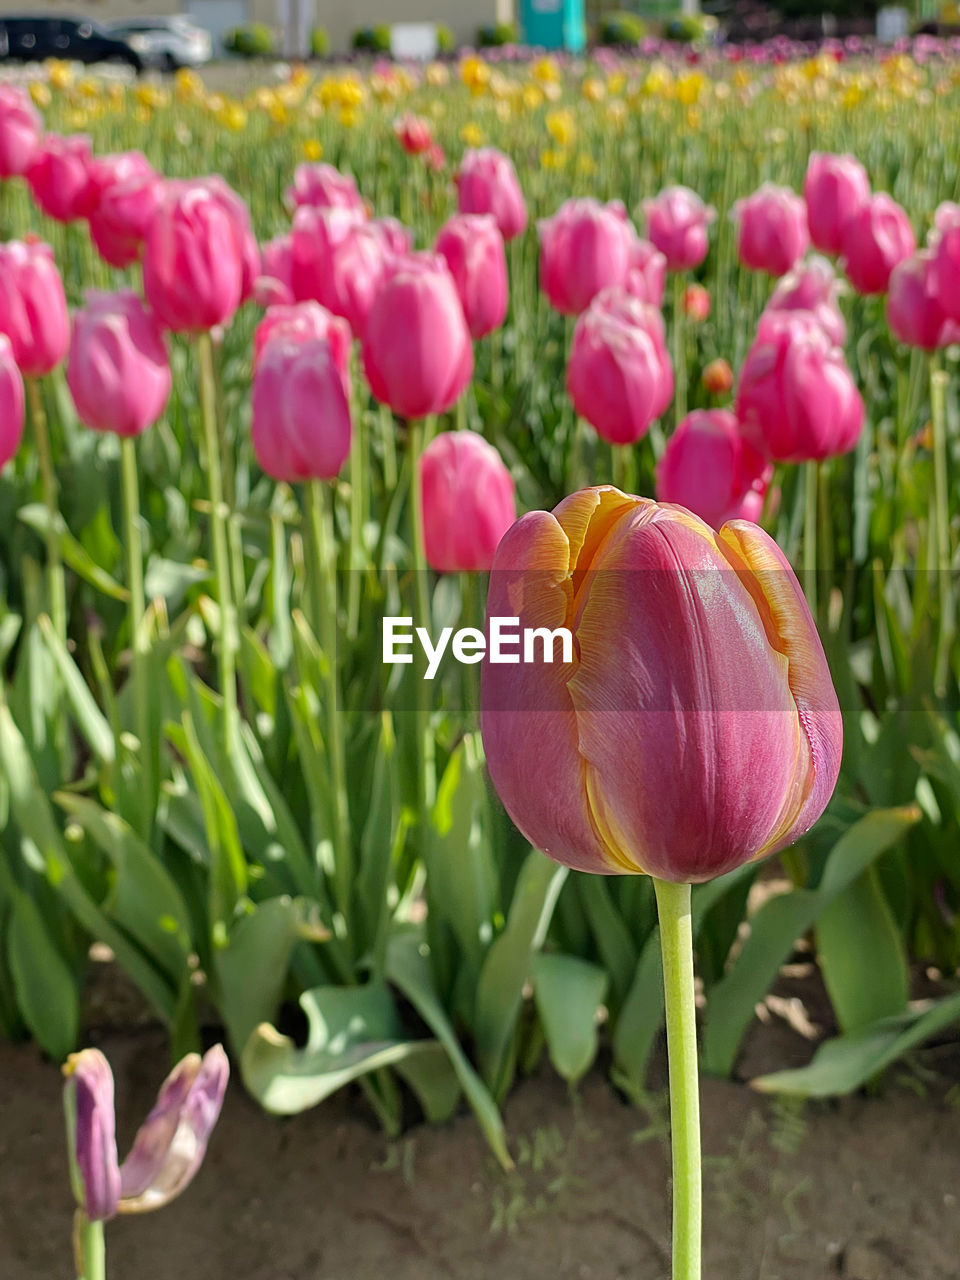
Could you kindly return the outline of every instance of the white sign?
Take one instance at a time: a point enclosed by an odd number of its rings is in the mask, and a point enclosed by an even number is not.
[[[877,39],[884,43],[892,43],[909,34],[909,13],[907,9],[899,6],[891,6],[878,9],[876,19],[876,31]]]
[[[429,61],[436,57],[438,50],[436,23],[400,23],[391,26],[390,52],[394,58],[401,59]]]

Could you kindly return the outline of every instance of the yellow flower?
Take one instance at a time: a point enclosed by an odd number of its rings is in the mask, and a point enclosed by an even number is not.
[[[556,170],[564,168],[567,162],[567,154],[563,150],[557,149],[547,149],[542,152],[540,158],[541,167],[550,170]]]
[[[671,96],[673,88],[673,76],[669,68],[664,63],[654,63],[643,82],[643,91],[650,96]]]
[[[677,97],[682,104],[689,106],[696,104],[706,88],[707,82],[703,74],[697,70],[681,76],[677,81],[676,86]]]
[[[317,162],[321,160],[323,155],[323,147],[319,140],[311,138],[304,142],[303,147],[303,154],[308,161]]]
[[[541,90],[535,85],[526,85],[522,91],[522,101],[525,108],[529,111],[533,111],[539,108],[542,104],[544,100],[544,96]]]
[[[182,68],[175,75],[175,94],[181,100],[187,100],[203,97],[204,89],[203,81],[197,73],[187,68]]]
[[[478,95],[484,92],[489,81],[491,73],[488,65],[479,57],[472,55],[463,59],[460,64],[460,76],[463,83],[470,89],[471,93]]]
[[[46,63],[46,68],[48,81],[52,88],[59,90],[67,89],[72,85],[74,78],[73,68],[70,63],[55,59],[49,59]]]
[[[80,80],[77,86],[77,90],[83,97],[90,98],[99,98],[101,91],[101,86],[100,82],[92,77],[88,76]]]
[[[626,86],[627,80],[625,73],[621,72],[617,72],[609,75],[607,81],[607,88],[610,94],[614,96],[621,94]]]
[[[569,109],[550,111],[546,117],[546,127],[554,141],[562,147],[568,146],[576,136],[576,124],[573,112]]]
[[[745,88],[751,84],[751,77],[749,72],[746,68],[738,67],[735,71],[732,78],[734,86],[738,88]]]
[[[273,123],[279,125],[285,125],[288,121],[288,113],[285,104],[276,96],[274,96],[268,109],[268,115]]]
[[[531,66],[531,73],[534,78],[544,83],[556,83],[560,81],[561,75],[559,68],[555,60],[548,56],[543,56],[535,61]]]
[[[425,75],[426,83],[431,87],[438,88],[449,84],[450,74],[446,64],[435,62],[428,65]]]
[[[341,107],[339,115],[340,123],[347,128],[353,128],[359,123],[360,117],[360,113],[357,107],[352,105],[345,105]]]
[[[622,128],[626,121],[628,113],[626,104],[621,100],[609,102],[605,110],[605,117],[609,123],[618,129]]]
[[[72,109],[66,113],[65,120],[69,128],[75,131],[83,129],[89,124],[89,114],[86,110],[80,109]]]
[[[483,131],[477,123],[471,121],[463,125],[459,131],[459,135],[462,141],[469,147],[479,147],[483,144],[485,137]]]
[[[581,94],[588,101],[595,103],[603,100],[606,95],[607,87],[603,80],[595,76],[591,76],[584,79],[581,88]]]
[[[238,101],[228,101],[224,105],[219,117],[222,124],[232,132],[241,132],[246,128],[248,117],[246,110]]]

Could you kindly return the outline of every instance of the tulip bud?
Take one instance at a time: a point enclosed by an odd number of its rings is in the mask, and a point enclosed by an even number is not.
[[[324,339],[278,334],[268,340],[259,355],[254,374],[252,394],[252,441],[260,467],[273,478],[288,483],[337,477],[349,453],[351,437],[350,411],[343,375],[337,365],[331,346]]]
[[[837,302],[840,285],[831,264],[824,258],[815,255],[796,266],[779,281],[765,308],[766,313],[777,311],[808,311],[814,316],[834,345],[842,347],[846,340],[846,324]]]
[[[147,230],[163,195],[163,182],[140,152],[131,152],[98,158],[91,166],[92,181],[96,190],[96,204],[88,216],[91,238],[101,258],[110,265],[120,268],[128,266],[139,259]]]
[[[511,159],[499,150],[489,147],[465,151],[456,180],[458,190],[459,212],[467,214],[492,214],[505,241],[511,240],[524,232],[527,225],[527,211],[515,168]]]
[[[476,339],[485,336],[503,324],[507,314],[508,296],[507,266],[503,240],[492,215],[476,215],[458,214],[447,221],[438,234],[435,249],[445,260],[453,278],[471,336]]]
[[[734,205],[733,216],[737,226],[737,250],[740,261],[746,267],[778,277],[785,275],[805,252],[809,243],[805,205],[803,199],[787,188],[765,183],[752,195]]]
[[[516,519],[514,483],[497,450],[480,436],[470,431],[445,432],[435,438],[421,455],[420,468],[424,537],[427,562],[438,572],[489,570],[497,547],[503,535]]]
[[[842,252],[845,272],[856,290],[863,295],[881,294],[887,291],[890,276],[896,264],[913,255],[916,249],[915,235],[905,211],[887,194],[881,193],[872,197],[849,221],[844,232]]]
[[[682,308],[683,314],[698,323],[705,321],[710,316],[711,300],[709,292],[705,287],[697,284],[692,284],[685,288],[682,298]]]
[[[90,140],[86,135],[75,134],[65,138],[55,134],[48,134],[42,140],[25,174],[35,201],[41,211],[54,220],[66,223],[87,217],[95,207],[97,192],[92,179],[93,157]]]
[[[84,1212],[90,1221],[106,1221],[116,1215],[120,1194],[120,1178],[115,1133],[114,1080],[107,1060],[99,1050],[86,1049],[69,1057],[64,1067],[66,1109],[71,1121],[72,1157],[81,1183],[75,1189]]]
[[[13,357],[12,347],[8,338],[0,333],[0,470],[15,456],[21,442],[24,425],[24,389],[22,377]]]
[[[374,300],[363,339],[362,356],[365,374],[374,397],[403,418],[414,419],[446,411],[456,402],[473,375],[473,347],[452,276],[442,256],[422,252],[397,260],[391,267]]]
[[[342,173],[329,163],[316,164],[299,164],[295,170],[293,184],[286,192],[287,201],[295,208],[306,206],[317,208],[342,208],[351,210],[366,218],[366,207],[352,176]]]
[[[960,321],[960,204],[945,202],[936,211],[934,231],[931,237],[931,249],[934,255],[933,282],[939,304],[945,314],[954,321]]]
[[[899,263],[891,273],[886,308],[888,322],[892,333],[900,341],[927,351],[933,351],[960,340],[960,326],[948,319],[941,305],[933,253],[929,251],[919,253]]]
[[[628,291],[639,300],[657,307],[662,305],[665,288],[667,264],[666,257],[648,241],[637,238],[631,247],[628,272],[625,284]]]
[[[0,180],[22,175],[27,171],[39,148],[42,136],[42,121],[28,93],[22,88],[16,85],[5,83],[0,85]]]
[[[434,142],[431,128],[428,122],[407,112],[393,127],[398,140],[406,153],[412,155],[416,155],[429,151]]]
[[[708,248],[708,228],[716,216],[715,210],[704,203],[697,194],[683,186],[674,186],[663,191],[655,198],[645,202],[643,207],[647,218],[647,232],[649,240],[666,257],[668,270],[673,271],[685,270],[698,266],[706,256]]]
[[[744,439],[734,414],[726,410],[697,410],[687,415],[679,424],[671,437],[657,466],[656,489],[658,501],[678,504],[690,510],[717,530],[728,520],[741,519],[758,522],[773,472],[770,462]]]
[[[319,210],[304,207],[297,211],[294,219],[292,237],[292,264],[293,288],[298,300],[316,300],[334,314],[347,319],[356,337],[363,335],[373,302],[384,276],[388,259],[387,234],[370,223],[360,221],[353,210]]]
[[[575,493],[552,512],[531,512],[512,525],[498,547],[491,576],[486,618],[518,617],[521,630],[568,628],[574,633],[574,661],[492,663],[489,645],[482,670],[481,725],[489,774],[510,816],[529,841],[559,863],[594,873],[646,873],[678,883],[703,882],[792,843],[818,819],[831,796],[840,766],[843,720],[812,617],[787,560],[771,538],[749,522],[730,522],[716,534],[694,515],[603,487]]]
[[[310,301],[297,304],[271,306],[255,330],[253,366],[255,371],[266,345],[276,337],[297,341],[319,339],[327,342],[335,364],[344,379],[345,389],[348,389],[348,370],[351,342],[351,331],[346,321],[333,315],[317,302]]]
[[[810,237],[815,247],[825,253],[838,254],[842,251],[844,234],[847,224],[870,199],[870,181],[864,166],[852,156],[813,152],[810,157],[804,183],[804,193]]]
[[[80,419],[91,428],[127,437],[136,436],[159,419],[167,404],[171,388],[171,373],[162,328],[131,290],[114,294],[89,294],[85,307],[75,313],[66,379]]]
[[[9,338],[16,363],[25,377],[38,377],[47,374],[65,358],[70,342],[70,325],[63,285],[50,246],[38,241],[26,243],[11,241],[0,245],[0,332]]]
[[[713,395],[724,395],[732,389],[734,381],[733,372],[729,362],[722,358],[718,358],[710,362],[704,369],[701,380],[705,389]]]
[[[552,217],[538,223],[540,239],[540,285],[553,307],[564,314],[579,315],[600,291],[608,287],[621,286],[626,282],[636,235],[623,204],[616,200],[605,205],[593,198],[569,199]]]

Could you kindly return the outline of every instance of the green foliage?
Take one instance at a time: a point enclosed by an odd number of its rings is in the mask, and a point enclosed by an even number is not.
[[[647,25],[637,14],[626,12],[614,12],[603,16],[598,31],[598,42],[604,46],[637,45],[647,34]]]
[[[448,54],[455,52],[457,45],[456,39],[453,32],[450,27],[445,24],[441,23],[436,25],[436,31],[437,49],[439,53]]]
[[[330,39],[327,30],[323,27],[313,27],[310,34],[310,52],[312,57],[320,59],[328,57],[330,53]]]
[[[356,30],[352,38],[352,48],[357,51],[381,54],[389,53],[391,45],[390,27],[385,24],[380,24],[373,27],[364,27]]]
[[[717,28],[717,20],[709,15],[697,14],[678,14],[667,22],[664,32],[667,39],[683,43],[695,43],[702,42],[712,36]]]
[[[225,34],[223,41],[225,49],[229,52],[248,58],[267,57],[274,54],[276,46],[273,31],[264,23],[250,23],[235,28]]]
[[[499,47],[518,43],[520,39],[519,29],[515,23],[509,22],[501,22],[482,26],[477,31],[476,38],[478,47]]]

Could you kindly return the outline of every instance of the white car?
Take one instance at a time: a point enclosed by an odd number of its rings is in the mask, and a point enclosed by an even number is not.
[[[195,67],[209,62],[213,54],[213,41],[210,33],[187,18],[179,15],[121,20],[108,24],[110,32],[125,40],[141,57],[145,66],[174,71],[182,67]]]

